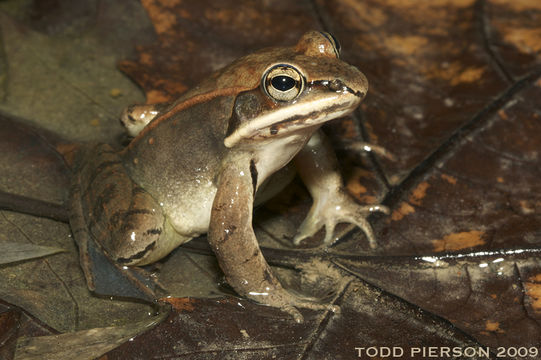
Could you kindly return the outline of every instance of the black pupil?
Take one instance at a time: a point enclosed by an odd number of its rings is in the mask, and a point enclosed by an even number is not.
[[[286,91],[291,89],[296,85],[296,81],[292,78],[288,76],[282,75],[278,76],[275,76],[271,81],[272,86],[276,89],[280,91]]]

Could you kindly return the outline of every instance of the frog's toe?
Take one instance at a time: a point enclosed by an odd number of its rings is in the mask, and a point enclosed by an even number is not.
[[[305,308],[314,310],[318,310],[329,311],[335,313],[339,313],[341,308],[337,305],[329,304],[321,304],[313,302],[307,301],[303,301],[294,305],[288,305],[281,308],[281,310],[287,313],[292,316],[295,322],[300,323],[304,323],[304,317],[297,308]]]
[[[303,240],[311,237],[317,233],[317,232],[324,224],[317,220],[314,216],[309,214],[303,222],[299,228],[296,235],[293,240],[293,245],[299,245]]]
[[[279,309],[281,310],[289,315],[293,318],[296,323],[300,323],[299,324],[304,322],[304,318],[302,314],[300,312],[295,306],[287,305]]]
[[[310,297],[306,297],[296,293],[288,291],[280,287],[269,292],[265,292],[265,296],[253,296],[253,293],[249,293],[247,297],[261,304],[279,309],[290,315],[297,323],[301,323],[305,320],[299,309],[303,308],[315,310],[331,311],[331,312],[336,313],[340,311],[339,306],[327,303],[322,303],[318,301],[318,299]]]
[[[366,217],[362,215],[356,215],[358,216],[348,218],[348,222],[354,224],[361,229],[362,229],[366,236],[368,240],[369,244],[372,249],[375,249],[377,245],[376,242],[372,227],[366,219]]]
[[[298,245],[301,241],[314,235],[317,231],[323,227],[325,228],[325,236],[323,241],[323,245],[330,246],[335,240],[333,236],[335,227],[339,223],[349,223],[354,224],[363,230],[367,237],[371,248],[376,248],[376,240],[371,226],[366,218],[373,212],[381,212],[388,215],[390,212],[389,208],[383,205],[372,205],[360,206],[352,200],[344,196],[338,196],[333,200],[329,200],[323,206],[320,204],[313,207],[305,220],[301,225],[298,232],[293,241],[294,245]]]
[[[374,233],[372,227],[368,221],[367,218],[371,213],[376,212],[381,212],[388,215],[390,211],[388,207],[383,205],[370,205],[368,206],[356,206],[356,209],[352,211],[351,209],[346,208],[344,212],[340,217],[340,221],[349,223],[354,224],[362,230],[365,234],[368,240],[369,244],[372,249],[376,249],[377,245]],[[326,245],[330,245],[332,242],[332,238],[326,239],[330,242],[325,242]]]
[[[370,213],[377,212],[381,212],[387,215],[391,214],[390,213],[390,209],[387,206],[378,204],[378,205],[363,206],[368,209],[366,210]]]
[[[296,323],[304,323],[304,318],[298,308],[304,308],[313,310],[324,311],[330,311],[334,313],[338,313],[340,311],[340,307],[338,305],[328,304],[321,303],[294,295],[291,295],[291,298],[285,303],[279,306],[280,310],[281,310],[292,316]]]
[[[396,161],[396,156],[384,147],[366,142],[358,141],[354,141],[350,142],[344,142],[346,149],[359,152],[371,152],[393,161]]]

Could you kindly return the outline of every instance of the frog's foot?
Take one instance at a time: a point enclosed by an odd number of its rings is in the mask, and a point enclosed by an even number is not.
[[[342,190],[336,193],[330,194],[324,198],[316,200],[312,206],[307,216],[301,225],[298,232],[293,241],[294,245],[298,245],[301,241],[314,235],[317,231],[323,227],[325,228],[325,233],[324,244],[328,246],[333,243],[333,234],[335,226],[339,223],[351,223],[356,225],[363,230],[367,237],[371,248],[376,248],[376,240],[372,228],[366,218],[373,212],[381,212],[389,215],[388,207],[381,205],[376,205],[360,206]]]
[[[297,323],[304,323],[304,318],[298,308],[305,308],[315,310],[322,310],[329,311],[336,313],[340,311],[340,307],[337,305],[320,303],[314,298],[303,297],[299,295],[290,292],[282,288],[280,288],[268,293],[250,293],[248,297],[263,305],[279,308],[281,310],[292,316]]]

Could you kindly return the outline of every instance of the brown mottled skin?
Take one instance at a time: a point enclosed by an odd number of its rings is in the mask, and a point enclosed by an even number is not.
[[[258,302],[283,309],[300,321],[302,317],[296,308],[334,309],[334,307],[294,295],[283,288],[262,255],[252,227],[253,203],[269,198],[290,180],[294,164],[315,200],[295,239],[296,244],[326,226],[325,244],[331,244],[334,225],[339,222],[353,222],[365,230],[371,246],[375,246],[374,237],[366,218],[370,211],[387,211],[385,207],[357,205],[344,191],[334,155],[319,128],[323,123],[353,111],[369,89],[366,79],[359,70],[339,60],[337,44],[329,34],[313,31],[305,34],[294,47],[265,49],[239,59],[212,76],[171,104],[131,106],[121,118],[129,133],[137,137],[124,149],[116,153],[107,145],[91,146],[78,157],[73,184],[71,225],[80,249],[82,265],[91,290],[95,282],[86,246],[91,239],[107,258],[124,265],[144,265],[159,260],[179,245],[205,232],[228,282],[239,294]]]

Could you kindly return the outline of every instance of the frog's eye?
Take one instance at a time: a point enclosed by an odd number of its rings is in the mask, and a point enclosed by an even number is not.
[[[267,94],[276,101],[290,101],[294,99],[302,92],[304,85],[304,78],[298,70],[291,66],[282,64],[274,66],[267,71],[263,77],[262,84]]]

